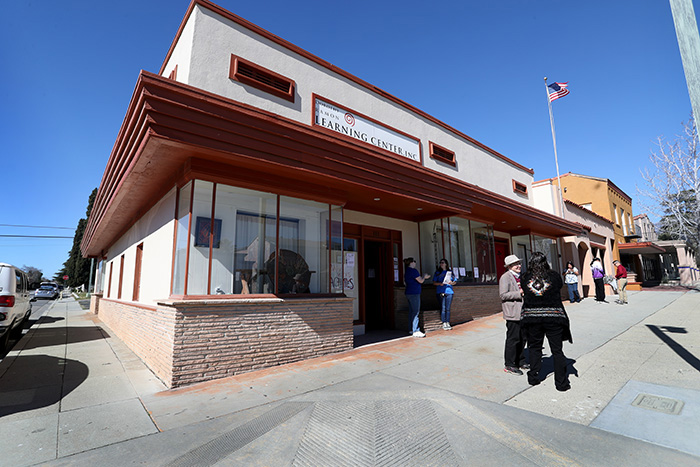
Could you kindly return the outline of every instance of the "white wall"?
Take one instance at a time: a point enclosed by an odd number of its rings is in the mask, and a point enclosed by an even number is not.
[[[531,191],[533,204],[536,208],[551,214],[559,215],[561,208],[557,204],[559,191],[557,186],[554,185],[550,182],[531,186]]]
[[[529,187],[534,179],[529,173],[510,164],[436,124],[373,92],[252,32],[247,29],[200,6],[196,7],[175,50],[164,69],[165,77],[177,63],[179,80],[181,67],[188,70],[186,83],[206,90],[280,115],[310,125],[314,114],[312,92],[359,113],[420,139],[425,167],[468,182],[528,205],[533,205],[531,198],[513,193],[512,179]],[[240,83],[229,78],[230,57],[232,53],[295,81],[297,94],[293,103]],[[456,168],[429,158],[429,140],[456,153]],[[432,85],[437,86],[441,83],[437,79]],[[189,62],[185,55],[191,50]],[[426,86],[432,83],[419,83]]]
[[[113,263],[113,269],[111,287],[111,293],[108,298],[117,298],[119,280],[120,258],[123,253],[125,257],[121,300],[130,301],[133,296],[136,250],[137,245],[143,242],[143,251],[141,273],[141,282],[139,302],[153,305],[157,299],[164,299],[169,296],[172,259],[174,225],[175,191],[174,188],[154,206],[131,227],[110,249],[107,256],[105,278],[109,282],[109,264]],[[103,290],[107,298],[108,287],[106,283]]]
[[[175,46],[170,59],[164,68],[163,76],[169,77],[173,69],[177,66],[177,72],[176,81],[189,84],[189,79],[194,31],[196,22],[190,19],[185,25],[181,34],[181,40]],[[196,15],[199,9],[195,9],[192,15]]]

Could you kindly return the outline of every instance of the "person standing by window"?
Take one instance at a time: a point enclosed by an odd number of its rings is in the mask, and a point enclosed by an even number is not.
[[[618,291],[619,297],[616,302],[621,305],[628,304],[627,297],[626,287],[628,282],[627,277],[627,270],[618,260],[614,260],[613,264],[616,268],[616,272],[615,276],[617,280]]]
[[[578,289],[579,278],[579,270],[575,267],[571,261],[567,261],[567,269],[563,272],[564,278],[564,282],[567,284],[570,303],[579,302],[581,301]]]
[[[508,255],[503,262],[507,270],[499,279],[499,293],[502,304],[503,316],[506,322],[506,337],[504,355],[504,371],[511,374],[522,375],[521,369],[530,369],[526,362],[524,352],[524,333],[521,326],[521,310],[523,301],[522,297],[523,292],[520,286],[520,274],[522,266],[521,260],[515,255]]]
[[[452,286],[456,284],[454,280],[454,275],[450,268],[447,260],[444,258],[440,260],[438,268],[433,276],[433,282],[437,289],[438,300],[441,308],[441,317],[442,325],[444,330],[451,330],[450,319],[450,310],[454,292]]]
[[[411,257],[404,259],[405,268],[404,281],[406,286],[405,293],[409,307],[409,320],[411,327],[413,337],[425,337],[425,333],[421,332],[419,328],[419,317],[421,298],[422,285],[425,280],[430,278],[430,274],[421,275],[416,266],[416,261]]]

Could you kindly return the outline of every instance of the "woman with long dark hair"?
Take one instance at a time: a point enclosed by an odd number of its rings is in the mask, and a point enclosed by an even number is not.
[[[561,290],[563,283],[561,276],[556,272],[550,269],[546,256],[540,252],[535,252],[530,260],[527,271],[521,276],[521,285],[524,294],[521,315],[521,322],[526,330],[530,363],[530,369],[527,373],[528,381],[531,385],[541,384],[539,374],[542,364],[542,344],[546,335],[554,360],[554,376],[556,389],[560,391],[567,391],[570,387],[567,371],[567,359],[563,352],[563,341],[567,340],[572,343],[569,320],[561,300]]]
[[[437,269],[433,277],[433,282],[437,289],[438,300],[440,304],[442,325],[444,330],[451,330],[450,319],[450,310],[454,292],[452,287],[457,282],[453,280],[455,276],[449,267],[448,261],[444,258],[440,260],[440,261]]]

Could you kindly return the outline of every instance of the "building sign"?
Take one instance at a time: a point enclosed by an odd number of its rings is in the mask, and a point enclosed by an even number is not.
[[[420,141],[413,138],[349,111],[316,97],[315,102],[315,124],[341,134],[345,135],[407,158],[420,162]]]

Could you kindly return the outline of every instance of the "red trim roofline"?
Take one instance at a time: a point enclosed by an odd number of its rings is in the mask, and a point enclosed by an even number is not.
[[[192,0],[161,67],[158,74],[162,74],[166,65],[170,58],[188,20],[196,5],[204,7],[245,28],[341,76],[371,91],[440,126],[446,130],[460,137],[517,168],[534,176],[534,169],[526,167],[505,156],[423,111],[375,86],[339,68],[301,48],[242,18],[207,0]]]
[[[619,243],[617,247],[621,250],[637,250],[643,248],[650,248],[656,250],[660,253],[665,253],[666,251],[664,248],[652,242],[638,242],[636,243]]]
[[[582,210],[611,224],[613,224],[613,221],[608,219],[605,217],[595,212],[585,208],[582,206],[570,200],[565,198],[564,202],[570,204]]]

